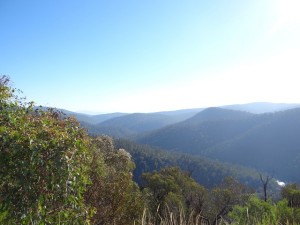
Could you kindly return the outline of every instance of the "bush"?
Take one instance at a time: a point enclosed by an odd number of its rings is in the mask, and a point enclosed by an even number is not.
[[[24,99],[20,99],[15,94],[17,91],[9,86],[9,81],[6,76],[0,79],[0,162],[1,166],[0,175],[0,218],[4,224],[83,224],[88,223],[89,214],[89,210],[84,203],[83,194],[89,181],[87,163],[89,159],[88,155],[89,139],[86,132],[80,128],[78,123],[75,119],[69,118],[62,119],[61,114],[53,110],[45,111],[37,110],[33,111],[33,104],[24,102]]]
[[[85,195],[86,202],[94,208],[95,214],[92,218],[92,224],[132,224],[140,218],[144,207],[141,194],[138,186],[132,181],[132,171],[134,168],[134,164],[131,160],[131,155],[122,149],[115,150],[113,144],[112,139],[108,137],[96,137],[93,141],[91,169],[91,173],[90,175],[92,182]]]

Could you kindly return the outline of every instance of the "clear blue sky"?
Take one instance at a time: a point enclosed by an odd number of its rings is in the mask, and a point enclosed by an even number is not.
[[[260,0],[256,1],[246,0],[196,0],[192,1],[166,0],[125,1],[121,0],[87,0],[0,0],[0,74],[9,75],[15,87],[21,89],[28,100],[34,100],[36,104],[78,111],[109,112],[147,112],[187,108],[191,108],[260,101],[300,103],[299,83],[300,77],[300,0]]]

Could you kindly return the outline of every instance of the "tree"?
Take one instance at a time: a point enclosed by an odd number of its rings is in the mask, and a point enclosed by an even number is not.
[[[263,186],[264,200],[266,202],[268,198],[267,191],[268,185],[269,183],[272,178],[272,176],[271,178],[268,174],[264,179],[262,175],[263,174],[259,174],[261,182]]]
[[[33,110],[33,103],[28,103],[21,99],[16,95],[17,91],[9,86],[9,79],[4,76],[0,78],[0,163],[1,167],[0,174],[0,214],[2,218],[2,223],[7,224],[80,224],[88,223],[90,212],[89,208],[85,205],[83,195],[87,186],[90,182],[88,175],[88,166],[89,157],[88,150],[90,142],[86,132],[79,127],[79,123],[74,118],[62,118],[60,113],[53,110],[44,111],[40,110]]]
[[[131,155],[123,149],[116,150],[110,137],[102,136],[104,137],[98,137],[92,140],[93,145],[91,154],[92,156],[90,175],[92,183],[89,187],[85,195],[86,202],[94,208],[95,212],[91,220],[93,224],[130,224],[138,220],[142,213],[144,205],[139,188],[132,180],[132,171],[135,165],[131,160]]]
[[[186,173],[182,171],[177,167],[168,167],[163,169],[158,172],[148,173],[143,174],[144,184],[144,193],[146,193],[149,202],[148,202],[150,209],[154,215],[157,213],[159,218],[164,218],[170,214],[176,215],[183,214],[180,212],[184,211],[184,214],[189,214],[193,213],[197,215],[201,214],[205,203],[207,194],[207,190],[202,186],[196,182]]]
[[[204,212],[213,224],[217,224],[217,221],[221,220],[226,218],[229,212],[231,212],[234,206],[239,204],[243,204],[246,202],[253,192],[253,190],[247,186],[243,184],[231,177],[226,177],[220,185],[211,190],[208,197],[208,202],[205,208]]]
[[[276,203],[272,203],[270,200],[266,201],[260,199],[254,195],[249,198],[245,205],[238,205],[234,206],[233,210],[228,215],[233,219],[234,223],[232,224],[287,224],[285,225],[292,224],[300,224],[300,216],[299,211],[295,210],[288,206],[288,202],[287,199],[283,199]]]
[[[287,199],[290,207],[300,208],[300,186],[294,183],[295,184],[289,184],[284,187],[283,188],[281,192],[282,197]]]
[[[251,196],[251,197],[248,202],[244,206],[238,205],[234,206],[233,210],[229,214],[232,219],[238,224],[278,224],[275,222],[277,222],[273,212],[274,212],[274,209],[271,203],[260,199],[255,196]]]

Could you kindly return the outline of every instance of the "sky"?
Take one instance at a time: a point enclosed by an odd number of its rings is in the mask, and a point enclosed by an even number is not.
[[[67,109],[71,111],[97,113],[122,112],[149,112],[259,102],[300,103],[299,83],[300,79],[300,0],[204,0],[138,0],[63,0],[0,0],[0,75],[8,75],[12,82],[13,87],[20,89],[29,101],[33,101],[38,105]]]

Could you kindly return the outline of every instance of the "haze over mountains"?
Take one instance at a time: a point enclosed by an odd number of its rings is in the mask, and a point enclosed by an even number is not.
[[[215,108],[211,108],[203,111],[188,120],[160,129],[142,137],[137,140],[139,143],[151,145],[159,147],[173,151],[184,152],[197,155],[203,155],[208,157],[255,168],[261,170],[266,171],[279,177],[288,180],[299,181],[300,161],[300,108],[275,113],[259,114],[253,114],[225,109]]]
[[[81,114],[74,114],[88,130],[90,134],[95,135],[105,134],[117,138],[126,138],[141,144],[158,147],[169,151],[192,154],[192,155],[203,156],[213,159],[245,166],[266,172],[284,181],[300,182],[300,108],[300,104],[250,103],[252,104],[224,106],[202,109],[204,108],[152,113],[139,113],[127,114],[117,113],[92,116]],[[66,114],[72,114],[70,111]]]
[[[281,111],[294,108],[300,107],[300,103],[277,103],[259,102],[254,103],[239,104],[220,106],[217,107],[236,110],[249,112],[252,113],[263,113]],[[93,124],[97,124],[103,122],[107,120],[126,115],[131,113],[124,113],[120,112],[108,113],[93,115],[88,114],[69,111],[63,109],[63,112],[67,114],[67,115],[71,115],[75,116],[78,120],[86,122]],[[160,114],[169,116],[173,116],[179,120],[183,120],[188,118],[205,109],[206,108],[194,108],[192,109],[182,109],[170,111],[165,111],[153,113],[143,113],[146,114]]]

